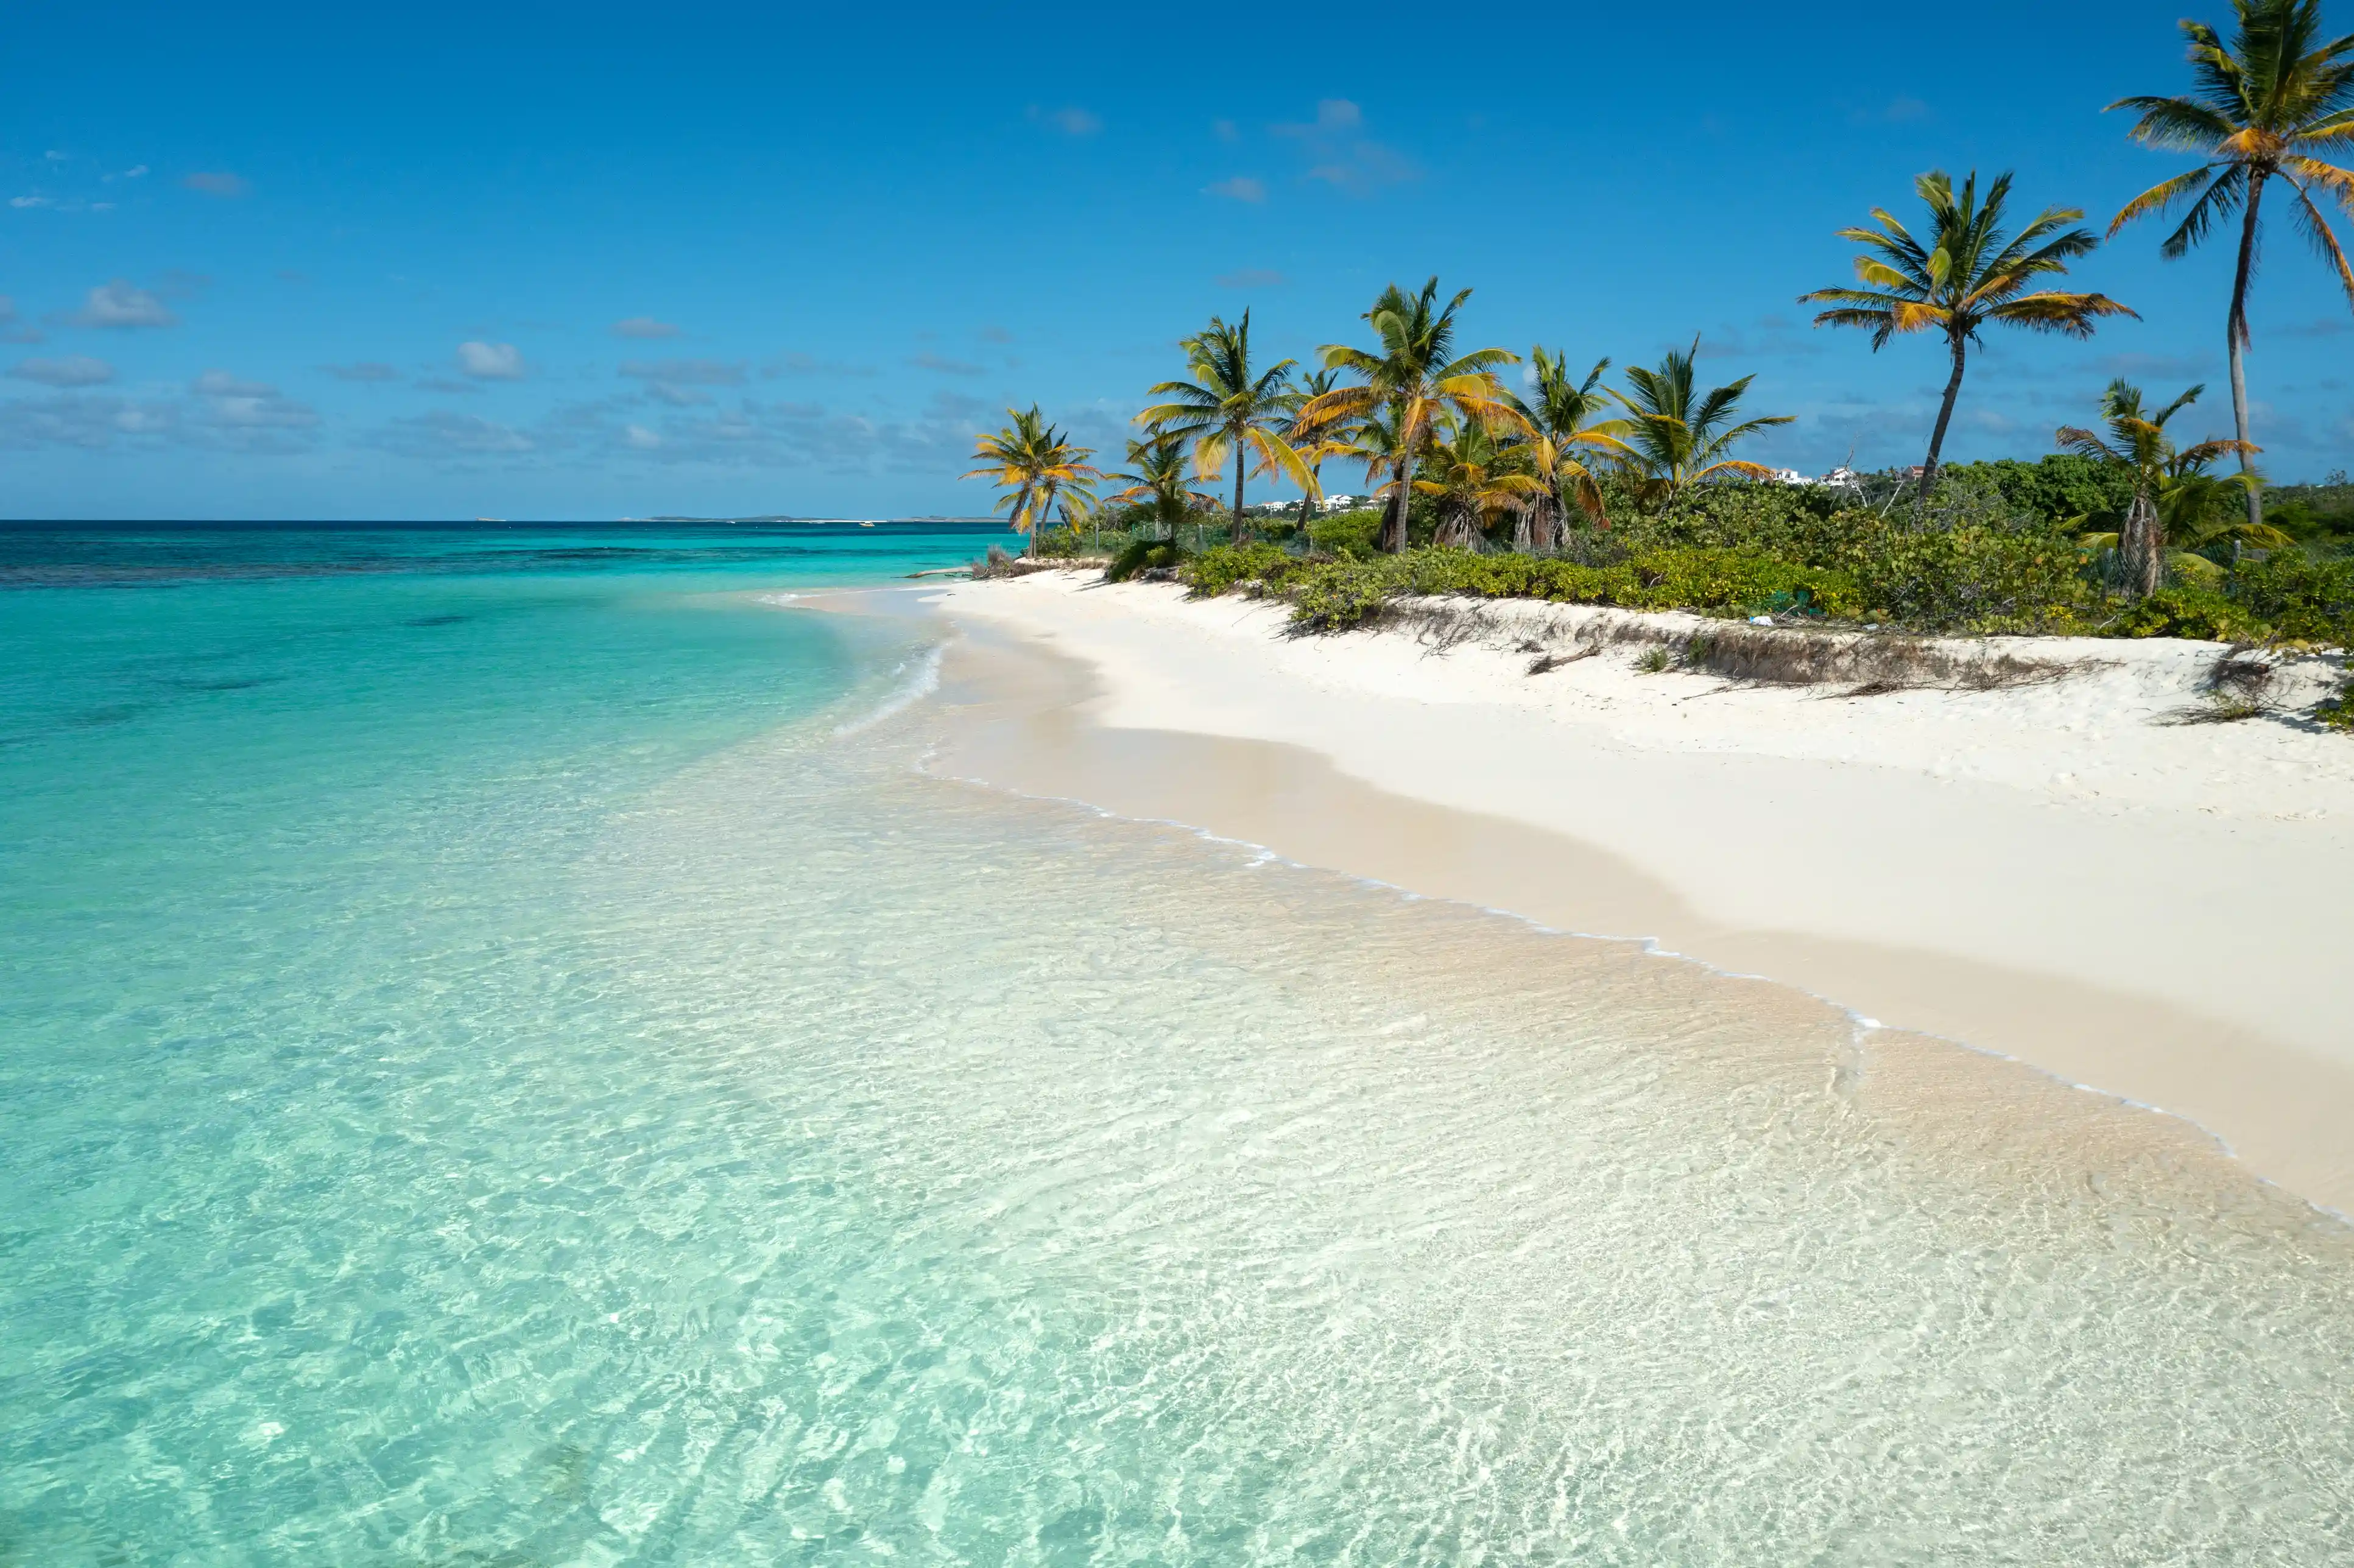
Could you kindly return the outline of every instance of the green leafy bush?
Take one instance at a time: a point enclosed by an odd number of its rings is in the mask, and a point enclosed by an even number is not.
[[[1112,560],[1105,570],[1105,580],[1111,582],[1125,581],[1146,570],[1182,567],[1190,555],[1177,541],[1140,538],[1130,542]]]
[[[1301,564],[1301,558],[1273,544],[1259,542],[1238,546],[1219,544],[1187,560],[1179,576],[1200,597],[1218,597],[1242,582],[1259,581],[1276,585]]]
[[[2253,641],[2264,637],[2269,630],[2224,592],[2200,586],[2178,584],[2135,602],[2109,620],[2100,630],[2111,635],[2139,638],[2173,637],[2224,641]]]
[[[1310,538],[1316,551],[1337,556],[1364,557],[1373,555],[1385,512],[1380,507],[1367,507],[1318,517],[1310,524]]]
[[[2251,620],[2264,622],[2276,637],[2343,648],[2354,647],[2354,560],[2315,558],[2296,551],[2280,551],[2260,560],[2244,561],[2232,569],[2225,590]]]

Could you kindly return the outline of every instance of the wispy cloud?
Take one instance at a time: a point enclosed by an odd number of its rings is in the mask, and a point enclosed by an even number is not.
[[[2115,376],[2150,376],[2178,379],[2193,378],[2210,374],[2213,362],[2205,355],[2170,355],[2127,352],[2105,355],[2095,362],[2095,368],[2105,374]]]
[[[631,339],[664,339],[681,335],[681,329],[676,325],[646,316],[636,316],[614,322],[610,329],[613,335]]]
[[[1364,196],[1384,186],[1418,179],[1421,170],[1405,155],[1364,134],[1363,112],[1354,101],[1340,99],[1320,100],[1314,120],[1306,123],[1282,123],[1269,127],[1275,135],[1298,143],[1310,162],[1305,176],[1329,185],[1350,195]]]
[[[1219,286],[1231,289],[1257,289],[1280,286],[1287,281],[1285,275],[1278,270],[1261,269],[1245,269],[1219,276],[1216,280]]]
[[[1026,113],[1032,122],[1047,124],[1067,135],[1075,137],[1091,136],[1102,129],[1103,122],[1097,115],[1083,108],[1069,106],[1049,111],[1032,104]]]
[[[1204,194],[1251,204],[1264,203],[1267,194],[1265,183],[1256,177],[1239,175],[1213,183],[1204,187]]]
[[[784,376],[870,377],[878,374],[877,366],[849,362],[822,359],[805,353],[790,352],[776,356],[760,366],[760,375],[770,379]]]
[[[1855,110],[1849,117],[1852,124],[1904,124],[1923,122],[1932,118],[1930,107],[1921,100],[1899,94],[1879,107]]]
[[[205,372],[181,394],[143,399],[65,389],[47,396],[0,400],[0,445],[25,447],[61,446],[101,450],[121,443],[138,448],[175,445],[222,449],[263,455],[302,452],[314,444],[320,418],[308,406],[286,397],[275,387],[217,370]]]
[[[990,324],[981,327],[976,334],[981,341],[995,344],[1009,344],[1014,341],[1013,334],[1001,325]]]
[[[521,380],[526,373],[521,352],[512,344],[469,341],[461,344],[456,352],[457,365],[463,375],[477,380]]]
[[[226,171],[198,171],[186,175],[181,183],[186,188],[217,197],[228,198],[241,197],[250,193],[251,184],[240,175]]]
[[[157,328],[176,325],[179,321],[156,293],[135,287],[128,280],[117,279],[89,290],[82,310],[70,319],[78,325],[113,329]]]
[[[694,358],[678,358],[652,361],[631,361],[621,364],[618,373],[626,377],[680,385],[739,386],[745,378],[745,367],[741,364]]]
[[[44,335],[38,329],[22,320],[13,299],[0,295],[0,342],[28,344],[43,341]]]
[[[535,450],[537,444],[532,437],[513,427],[470,415],[438,409],[421,415],[395,418],[367,441],[403,455],[437,459],[517,455]]]
[[[105,361],[88,355],[73,355],[58,358],[37,358],[23,360],[6,373],[12,377],[58,388],[84,387],[102,384],[114,378],[114,368]]]
[[[957,376],[980,376],[986,373],[986,367],[978,364],[952,359],[928,352],[910,357],[906,363],[912,367]]]
[[[389,383],[399,379],[399,372],[392,366],[378,362],[357,362],[345,365],[323,365],[316,367],[323,373],[340,380],[359,383]]]

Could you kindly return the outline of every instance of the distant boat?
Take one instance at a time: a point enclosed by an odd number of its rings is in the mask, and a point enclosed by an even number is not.
[[[862,527],[871,528],[876,525],[874,522],[868,521],[862,521],[859,525]]]

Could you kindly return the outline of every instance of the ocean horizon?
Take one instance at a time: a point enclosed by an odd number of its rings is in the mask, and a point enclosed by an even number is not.
[[[950,1563],[2331,1563],[2354,1534],[2354,1416],[2342,1339],[2354,1307],[2354,1232],[2244,1169],[2197,1128],[1753,979],[1280,860],[1253,846],[949,777],[933,765],[946,727],[988,694],[937,681],[953,635],[908,579],[979,556],[995,529],[720,524],[11,524],[0,529],[0,1562],[69,1563],[907,1562]]]

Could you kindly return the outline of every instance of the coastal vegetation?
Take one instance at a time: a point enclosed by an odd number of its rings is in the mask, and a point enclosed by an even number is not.
[[[2267,522],[2241,364],[2261,196],[2274,183],[2354,302],[2354,278],[2325,204],[2354,209],[2354,175],[2321,154],[2354,143],[2354,36],[2323,41],[2317,0],[2236,0],[2233,37],[2187,22],[2193,95],[2129,99],[2135,140],[2208,160],[2133,198],[2108,228],[2188,203],[2161,253],[2177,257],[2236,216],[2242,249],[2227,315],[2236,436],[2179,441],[2174,429],[2204,392],[2195,386],[2163,405],[2117,380],[2042,460],[1946,463],[1944,449],[1972,350],[1996,326],[2084,339],[2131,307],[2099,291],[2055,286],[2104,243],[2077,207],[2047,206],[2013,230],[2011,175],[1924,174],[1914,185],[1927,218],[1915,231],[1883,208],[1836,236],[1855,245],[1853,284],[1811,291],[1817,325],[1866,330],[1875,352],[1902,335],[1935,334],[1949,369],[1922,463],[1808,480],[1756,461],[1751,443],[1792,416],[1750,409],[1754,375],[1702,387],[1700,339],[1610,379],[1609,357],[1579,376],[1566,350],[1532,347],[1521,392],[1504,382],[1522,355],[1503,346],[1465,347],[1467,289],[1385,287],[1364,313],[1360,341],[1325,344],[1313,369],[1254,358],[1249,313],[1182,339],[1186,376],[1151,387],[1116,489],[1097,509],[1091,456],[1030,408],[975,449],[1033,558],[1108,559],[1112,576],[1175,577],[1204,595],[1242,589],[1288,599],[1299,630],[1359,626],[1407,596],[1514,597],[1769,620],[1926,632],[2157,636],[2354,647],[2354,490],[2341,471],[2319,484],[2274,487]],[[1324,475],[1333,467],[1362,469],[1370,493],[1329,502]],[[1248,507],[1246,475],[1296,486],[1299,499]]]

